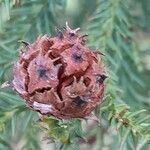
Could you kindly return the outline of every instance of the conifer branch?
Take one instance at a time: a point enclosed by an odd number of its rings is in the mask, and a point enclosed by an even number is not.
[[[128,110],[128,105],[130,106],[137,101],[137,108],[141,103],[146,98],[138,93],[136,86],[144,87],[144,84],[142,80],[137,66],[140,62],[136,45],[131,32],[130,29],[132,26],[131,22],[132,18],[128,12],[128,8],[129,4],[127,1],[113,0],[99,0],[98,3],[97,8],[90,21],[88,25],[88,33],[90,33],[91,37],[89,37],[89,45],[97,47],[101,47],[101,51],[105,53],[106,57],[106,61],[109,67],[108,73],[109,77],[107,92],[115,101],[111,101],[111,112],[109,109],[110,104],[104,105],[99,109],[104,110],[109,112],[110,120],[118,121],[116,125],[122,128],[127,125],[130,129],[129,132],[135,132],[139,135],[148,140],[150,137],[150,133],[145,131],[146,128],[142,126],[142,123],[139,123],[140,118],[134,119],[137,117],[136,113],[130,112]],[[126,109],[119,110],[118,104],[120,100],[123,105],[126,103]],[[123,144],[127,138],[126,136],[121,143],[120,148],[122,148]],[[139,109],[139,116],[143,112]],[[116,80],[120,84],[116,85]],[[120,90],[120,87],[124,87],[124,89]],[[149,118],[147,114],[145,114],[146,118]],[[109,72],[110,71],[113,67],[113,71]],[[118,110],[120,114],[118,117]],[[122,93],[123,90],[126,93]],[[118,76],[116,78],[115,74]],[[147,119],[143,121],[148,121]],[[149,127],[149,122],[147,124]],[[147,102],[148,104],[148,99]]]

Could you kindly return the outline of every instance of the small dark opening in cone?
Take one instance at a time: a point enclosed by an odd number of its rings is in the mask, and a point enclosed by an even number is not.
[[[81,63],[83,61],[82,54],[74,53],[73,52],[72,57],[74,61],[74,62],[79,63]]]
[[[38,76],[40,78],[44,79],[48,79],[48,78],[47,74],[46,76],[47,70],[43,68],[41,68],[37,70]]]
[[[102,82],[108,77],[106,75],[102,74],[97,74],[96,77],[96,82],[102,84],[100,83],[104,83]]]
[[[80,107],[87,102],[85,101],[84,101],[79,97],[81,96],[78,96],[73,99],[73,104],[74,102],[76,106]]]

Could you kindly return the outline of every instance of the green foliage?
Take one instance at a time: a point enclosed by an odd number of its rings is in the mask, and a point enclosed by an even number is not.
[[[58,149],[67,149],[69,150],[72,146],[72,149],[78,147],[75,142],[79,139],[83,139],[84,141],[84,134],[82,130],[81,121],[77,119],[71,121],[63,120],[65,121],[56,120],[55,118],[49,117],[44,117],[40,120],[39,124],[42,130],[44,129],[44,131],[46,134],[46,138],[50,140],[51,142],[55,142]]]
[[[15,5],[10,1],[5,1],[0,1],[0,12],[1,10],[0,17],[0,54],[1,52],[0,59],[0,84],[4,83],[4,81],[8,81],[12,80],[12,66],[15,61],[18,54],[17,50],[20,44],[16,41],[23,39],[29,41],[34,40],[38,34],[46,33],[50,33],[49,34],[53,32],[57,21],[54,19],[56,14],[57,14],[56,9],[62,11],[63,6],[60,2],[52,1],[25,1],[21,1]],[[10,90],[0,89],[0,123],[1,121],[0,128],[1,134],[0,143],[2,144],[0,149],[13,149],[11,146],[12,143],[18,145],[19,141],[24,140],[26,145],[22,145],[21,149],[40,149],[38,140],[36,135],[38,132],[33,131],[34,128],[32,124],[37,117],[37,114],[30,111],[28,109],[19,97],[15,93]],[[43,20],[44,17],[44,22]]]
[[[103,102],[100,107],[95,110],[95,114],[100,120],[100,125],[86,123],[82,120],[75,119],[66,121],[44,116],[40,121],[36,113],[28,109],[20,98],[11,89],[0,89],[0,149],[12,150],[17,147],[20,143],[24,143],[17,149],[28,150],[42,149],[39,139],[39,132],[44,132],[48,140],[55,143],[57,149],[70,150],[79,149],[81,144],[89,141],[90,137],[97,138],[93,145],[93,149],[102,149],[107,148],[111,150],[149,150],[150,147],[147,143],[150,138],[150,113],[149,109],[150,105],[149,98],[150,85],[149,76],[150,71],[143,62],[146,56],[150,57],[149,52],[150,45],[145,48],[142,43],[135,43],[138,40],[137,33],[142,32],[143,38],[146,30],[148,37],[149,25],[149,0],[138,1],[114,0],[73,0],[33,0],[29,1],[23,0],[16,0],[12,1],[6,0],[0,0],[0,84],[12,80],[12,66],[17,57],[20,44],[16,42],[22,39],[29,42],[35,40],[39,34],[54,34],[55,26],[63,26],[66,20],[70,22],[76,27],[80,25],[83,32],[89,33],[88,44],[94,49],[100,49],[105,55],[103,59],[106,65],[109,78],[107,81],[107,86],[106,95]],[[107,143],[106,136],[110,142],[111,143]],[[79,11],[77,13],[77,7]]]
[[[106,112],[109,107],[111,108],[109,114],[109,120],[114,123],[120,128],[125,126],[126,130],[122,131],[122,135],[125,135],[121,139],[118,149],[122,149],[130,133],[132,134],[133,132],[137,133],[141,136],[147,140],[149,140],[150,136],[149,127],[149,116],[146,112],[142,117],[142,111],[138,108],[143,108],[143,104],[148,106],[144,108],[149,108],[149,102],[147,98],[142,94],[141,89],[147,90],[143,81],[141,77],[143,66],[141,65],[138,48],[134,40],[133,34],[131,29],[134,28],[131,22],[132,18],[129,13],[128,8],[129,5],[127,1],[123,1],[117,0],[115,2],[111,0],[106,1],[100,0],[99,6],[96,11],[88,25],[88,30],[93,35],[89,38],[90,44],[96,48],[100,47],[103,52],[105,53],[106,57],[105,59],[109,70],[113,70],[113,72],[109,72],[109,77],[107,89],[108,99],[114,99],[111,104],[109,101],[109,104],[101,108],[101,111],[103,108]],[[128,111],[128,106],[124,108],[125,104],[121,101],[123,101],[128,104],[134,110],[138,109],[138,111],[133,113]],[[140,121],[143,116],[146,116],[146,119],[142,121],[147,121],[147,128]],[[122,104],[118,106],[118,103]],[[104,109],[106,107],[107,109]]]
[[[100,48],[104,52],[106,56],[105,60],[109,69],[114,71],[108,72],[110,78],[108,81],[107,92],[108,96],[107,99],[113,99],[112,104],[110,103],[100,109],[106,111],[110,108],[109,116],[109,120],[115,124],[120,127],[126,127],[127,130],[121,131],[123,136],[121,142],[119,145],[118,149],[123,149],[124,144],[129,134],[134,132],[138,134],[147,140],[149,140],[150,136],[149,127],[149,116],[146,112],[142,117],[142,110],[139,110],[139,108],[143,108],[143,105],[145,105],[145,109],[149,109],[149,103],[148,98],[142,94],[142,90],[140,89],[149,90],[145,88],[145,84],[141,77],[142,71],[140,71],[144,69],[140,61],[140,53],[136,44],[134,40],[133,34],[131,30],[134,26],[131,23],[132,18],[128,10],[129,4],[127,1],[117,0],[116,1],[110,0],[100,0],[98,7],[89,24],[88,25],[88,30],[92,35],[89,39],[91,46],[95,46],[95,48]],[[137,110],[139,111],[133,113],[128,111],[128,106],[124,108],[125,105],[124,102],[129,105],[132,109]],[[147,121],[147,128],[141,124],[140,120],[146,115],[146,119],[142,121]]]

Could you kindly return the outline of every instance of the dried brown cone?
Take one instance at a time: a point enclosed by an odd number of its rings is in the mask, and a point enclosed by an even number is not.
[[[27,105],[34,110],[46,115],[51,115],[61,119],[80,118],[85,118],[89,116],[94,108],[101,103],[104,92],[105,87],[103,82],[106,77],[104,69],[102,62],[97,53],[93,52],[85,46],[85,35],[81,36],[79,34],[79,28],[74,30],[70,29],[66,24],[66,29],[63,34],[62,31],[58,31],[57,36],[52,38],[48,37],[47,35],[41,36],[32,44],[25,43],[26,45],[23,49],[18,61],[16,63],[14,67],[14,73],[13,86],[19,94],[25,101]]]

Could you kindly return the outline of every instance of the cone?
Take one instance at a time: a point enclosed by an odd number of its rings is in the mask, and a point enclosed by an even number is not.
[[[87,118],[91,113],[94,108],[101,103],[105,88],[104,81],[106,79],[106,75],[104,67],[102,61],[98,56],[99,54],[92,51],[85,45],[85,38],[87,35],[80,36],[79,32],[79,28],[72,30],[66,23],[66,30],[63,32],[58,30],[56,37],[51,38],[46,35],[38,37],[36,41],[32,44],[26,44],[22,51],[18,60],[14,66],[14,78],[12,82],[15,89],[24,100],[25,102],[32,110],[37,111],[44,115],[51,115],[58,118],[62,119],[79,118]]]

